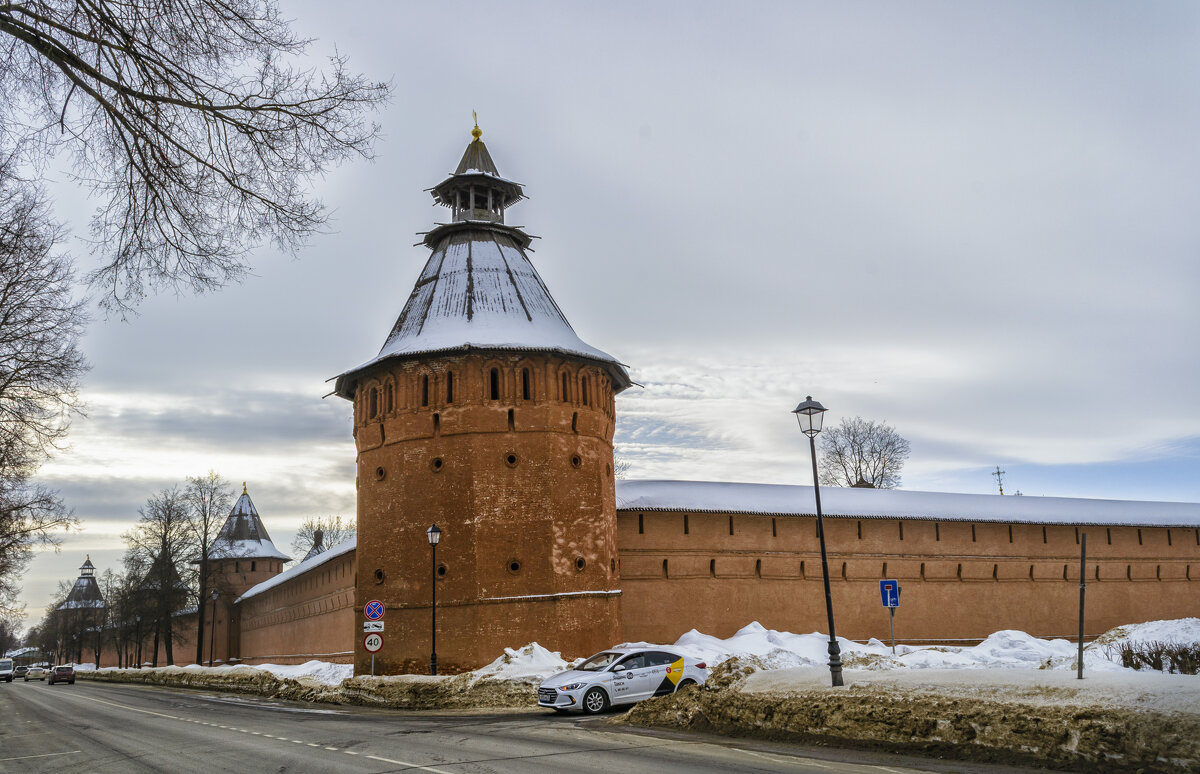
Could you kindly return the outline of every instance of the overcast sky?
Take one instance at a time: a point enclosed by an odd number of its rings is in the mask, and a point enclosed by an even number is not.
[[[509,210],[508,220],[537,235],[533,262],[581,338],[625,361],[639,384],[618,398],[617,454],[632,463],[629,477],[809,483],[808,451],[789,411],[809,393],[828,407],[827,425],[855,416],[887,421],[912,443],[902,487],[993,494],[1000,465],[1008,493],[1200,502],[1200,413],[1197,409],[1200,265],[1200,5],[1088,3],[355,3],[283,2],[318,57],[339,49],[357,70],[395,83],[376,162],[349,164],[316,183],[317,194],[336,211],[335,232],[316,239],[294,259],[263,248],[246,283],[209,296],[153,298],[130,321],[96,319],[83,345],[94,366],[83,388],[89,416],[74,423],[71,447],[41,471],[84,522],[56,554],[39,555],[25,581],[30,621],[39,618],[58,581],[72,579],[87,552],[100,570],[119,566],[122,533],[155,491],[211,469],[248,488],[271,535],[285,552],[304,517],[355,513],[350,404],[331,396],[326,380],[376,354],[429,254],[416,235],[449,216],[424,192],[454,168],[469,139],[473,109],[501,174],[524,183],[530,199]],[[93,206],[58,186],[59,216],[81,227]],[[70,245],[86,267],[86,247]]]

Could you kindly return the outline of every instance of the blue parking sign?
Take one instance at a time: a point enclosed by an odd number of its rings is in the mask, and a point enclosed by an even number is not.
[[[883,606],[889,608],[895,608],[899,606],[900,587],[897,580],[880,580],[880,591]]]

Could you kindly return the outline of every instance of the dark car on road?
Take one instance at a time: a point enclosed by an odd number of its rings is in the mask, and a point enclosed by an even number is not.
[[[52,685],[58,682],[66,682],[73,685],[75,681],[75,672],[72,665],[62,665],[51,668],[48,672],[47,682]]]

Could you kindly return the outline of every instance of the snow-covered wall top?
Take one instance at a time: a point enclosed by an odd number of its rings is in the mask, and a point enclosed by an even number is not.
[[[822,515],[831,517],[919,519],[926,520],[1120,526],[1200,527],[1200,504],[1049,497],[966,494],[859,488],[821,487]],[[620,480],[615,483],[618,510],[711,512],[777,515],[815,515],[815,500],[812,486],[690,481],[642,480]]]
[[[333,559],[355,550],[357,543],[357,538],[353,537],[320,553],[315,556],[308,558],[282,573],[250,588],[236,600],[235,604],[243,601],[289,581]]]

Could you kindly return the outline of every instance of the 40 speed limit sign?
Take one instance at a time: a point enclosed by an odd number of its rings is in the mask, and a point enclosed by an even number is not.
[[[377,633],[373,633],[365,636],[363,640],[364,649],[371,653],[376,653],[383,647],[383,637]]]

